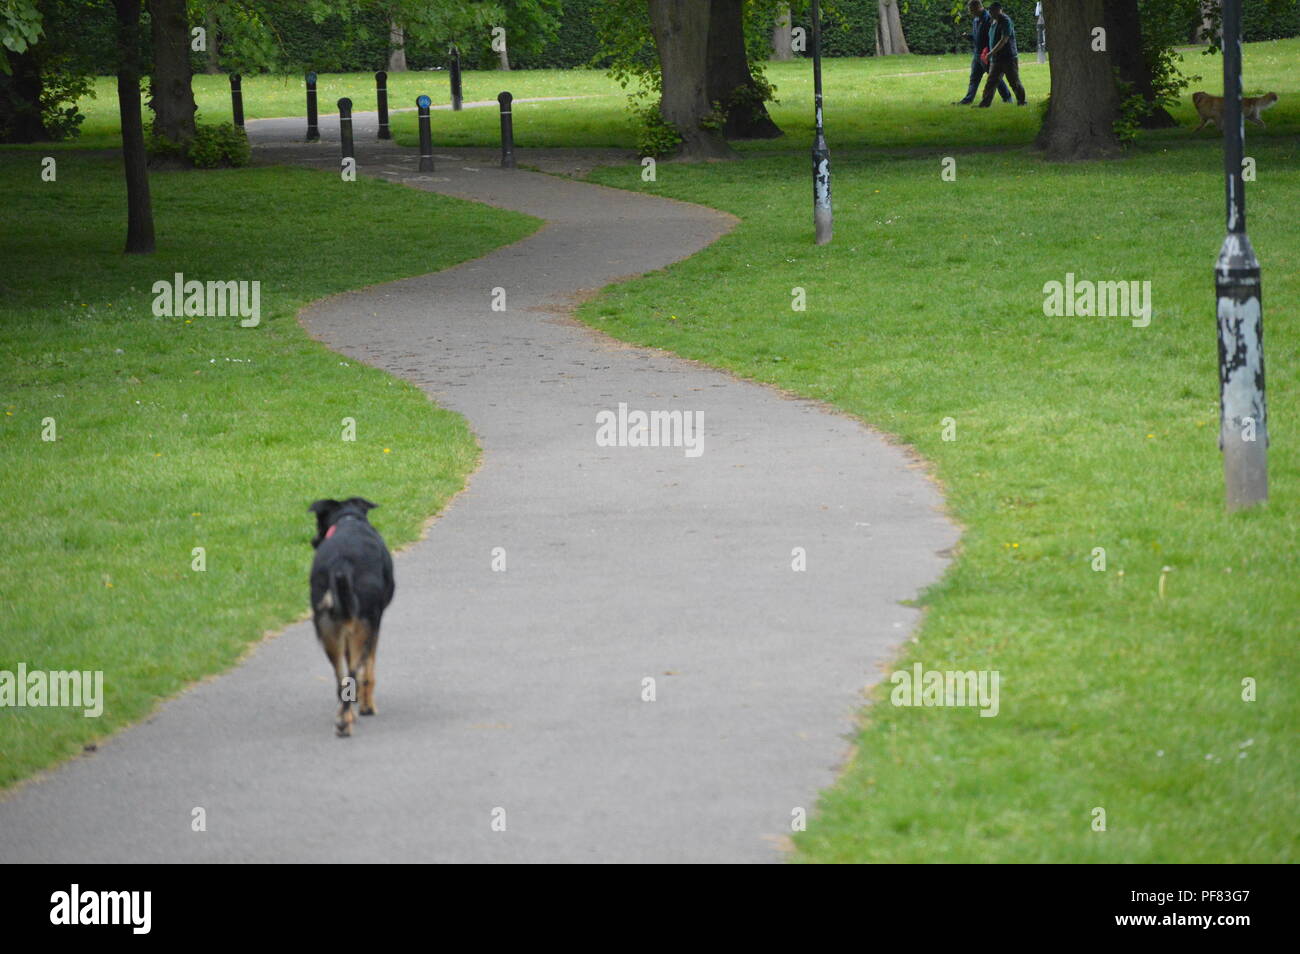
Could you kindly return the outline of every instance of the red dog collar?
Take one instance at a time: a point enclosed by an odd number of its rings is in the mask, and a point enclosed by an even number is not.
[[[330,526],[327,531],[325,535],[326,539],[331,538],[337,528],[337,524]]]

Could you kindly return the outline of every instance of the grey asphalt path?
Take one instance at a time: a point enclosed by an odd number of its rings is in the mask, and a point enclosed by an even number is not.
[[[353,739],[335,739],[328,666],[307,622],[259,645],[242,665],[165,703],[146,721],[24,787],[0,805],[0,861],[759,862],[781,860],[795,809],[808,810],[844,764],[861,698],[917,622],[917,612],[900,604],[939,576],[958,533],[940,512],[941,496],[905,454],[848,417],[702,366],[607,339],[564,316],[575,296],[689,256],[726,232],[731,220],[703,207],[456,159],[423,178],[401,149],[362,142],[361,171],[543,217],[549,223],[529,239],[453,269],[323,300],[301,316],[309,332],[348,357],[387,368],[467,418],[483,447],[482,466],[421,542],[396,557],[397,595],[383,625],[377,669],[377,717],[359,719]],[[598,447],[596,415],[623,402],[633,409],[701,413],[704,453],[689,458],[681,447]],[[334,164],[329,147],[290,145],[299,125],[267,122],[255,134],[260,155]],[[312,486],[284,506],[303,509],[302,586],[306,602]],[[788,320],[788,297],[777,290],[771,320]],[[506,289],[508,311],[490,310],[491,290]],[[207,831],[190,830],[195,807],[206,810]],[[791,570],[796,547],[807,550],[807,571]],[[492,571],[493,548],[505,550],[506,571]],[[645,679],[655,679],[656,700],[642,701]]]

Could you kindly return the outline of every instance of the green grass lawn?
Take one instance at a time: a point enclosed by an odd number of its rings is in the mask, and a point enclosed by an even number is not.
[[[827,122],[832,148],[886,143],[898,147],[940,148],[1030,143],[1039,126],[1038,105],[1049,91],[1048,69],[1029,54],[1021,58],[1022,76],[1032,105],[1024,109],[1003,109],[999,101],[988,111],[964,113],[950,104],[965,93],[969,56],[956,55],[824,60]],[[465,71],[462,79],[466,101],[492,101],[502,89],[517,97],[582,96],[581,100],[518,104],[514,111],[516,143],[524,147],[635,147],[636,133],[628,115],[626,91],[599,70],[541,70],[533,71]],[[803,148],[812,133],[812,77],[807,60],[766,65],[780,101],[771,107],[772,116],[787,134],[782,140],[737,144],[741,152],[759,152]],[[243,78],[246,117],[306,116],[303,77],[258,75]],[[1246,94],[1294,87],[1288,73],[1300,59],[1300,39],[1255,43],[1246,46]],[[444,146],[485,146],[499,143],[499,121],[496,108],[434,113],[434,142]],[[95,95],[80,104],[87,116],[81,138],[71,146],[116,147],[118,133],[115,79],[104,77],[96,82]],[[445,71],[394,73],[389,78],[389,108],[410,107],[422,92],[441,105],[449,102],[448,75]],[[373,74],[321,74],[317,82],[321,114],[334,112],[338,97],[349,96],[358,110],[375,108]],[[193,84],[201,122],[228,122],[232,112],[226,75],[196,75]],[[1189,89],[1221,90],[1222,61],[1191,48],[1183,51],[1183,73],[1202,76]],[[1300,130],[1300,101],[1286,97],[1267,114],[1267,121]],[[416,118],[411,112],[391,117],[396,141],[412,147],[418,144]],[[1184,125],[1195,124],[1189,94],[1176,114]],[[1178,130],[1157,134],[1157,138],[1178,135]]]
[[[0,516],[4,572],[0,577],[0,668],[103,670],[107,702],[102,718],[84,718],[80,710],[6,707],[0,711],[0,787],[149,712],[158,699],[234,662],[249,644],[304,612],[314,521],[306,506],[316,497],[363,495],[381,504],[372,519],[393,545],[415,540],[424,521],[458,490],[477,459],[477,446],[461,418],[433,406],[418,389],[330,352],[307,337],[293,317],[302,305],[329,293],[440,269],[529,234],[536,220],[368,179],[345,184],[334,174],[284,168],[151,174],[159,250],[153,256],[123,256],[125,191],[118,162],[71,152],[60,153],[56,183],[40,182],[40,150],[0,152],[0,204],[17,227],[0,231],[0,369]],[[261,281],[261,325],[244,329],[236,318],[155,318],[151,285],[177,272],[189,278]],[[356,442],[341,441],[343,417],[356,419]],[[206,571],[191,570],[194,547],[206,548]],[[41,441],[44,419],[53,417],[57,441]],[[366,233],[385,235],[383,243],[356,240]]]
[[[943,580],[924,595],[924,627],[889,669],[995,670],[1001,673],[1001,713],[984,719],[971,709],[893,707],[887,682],[873,690],[851,763],[796,841],[799,860],[824,862],[1275,862],[1296,860],[1297,621],[1300,617],[1300,397],[1300,315],[1300,141],[1284,132],[1300,100],[1300,56],[1292,56],[1288,79],[1271,78],[1290,110],[1247,139],[1260,176],[1249,188],[1250,232],[1263,264],[1273,497],[1267,509],[1227,517],[1218,449],[1214,261],[1224,232],[1220,140],[1175,129],[1113,164],[1050,165],[1028,149],[966,149],[979,115],[935,107],[932,150],[832,149],[835,242],[813,246],[808,159],[803,150],[727,164],[660,164],[656,183],[642,183],[636,166],[597,169],[595,181],[719,207],[744,223],[709,249],[661,273],[621,285],[581,308],[580,318],[617,338],[666,349],[834,404],[915,447],[930,460],[964,533],[959,557]],[[1045,318],[1043,284],[1078,278],[1150,280],[1155,316],[1145,329],[1124,318]],[[870,117],[840,113],[831,122],[872,138]],[[941,158],[957,158],[957,181],[941,181]],[[794,287],[807,289],[807,312],[791,311]],[[1258,680],[1258,701],[1241,699],[1245,677]],[[1090,830],[1097,807],[1106,811],[1107,832]],[[1105,572],[1091,568],[1095,547],[1106,548]],[[956,441],[942,440],[944,418],[956,421]],[[1030,137],[1009,129],[1001,139],[1011,146]],[[1172,566],[1162,600],[1157,581]]]

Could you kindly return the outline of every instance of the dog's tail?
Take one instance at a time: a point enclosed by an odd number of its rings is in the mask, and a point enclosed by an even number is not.
[[[332,571],[330,579],[330,593],[332,598],[331,613],[335,618],[344,619],[356,619],[359,614],[359,601],[353,583],[351,566],[346,565],[341,569]]]

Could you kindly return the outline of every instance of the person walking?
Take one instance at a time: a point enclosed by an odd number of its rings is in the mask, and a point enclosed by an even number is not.
[[[1004,13],[1001,2],[993,2],[989,8],[991,19],[989,31],[989,74],[985,84],[983,96],[978,104],[978,108],[987,108],[991,105],[995,84],[1000,84],[1004,77],[1016,96],[1018,106],[1026,106],[1026,94],[1019,77],[1018,58],[1013,21]]]
[[[979,0],[970,0],[968,8],[973,18],[971,38],[972,44],[972,61],[968,89],[964,98],[954,102],[954,105],[969,105],[973,103],[979,90],[980,81],[988,70],[986,59],[991,18]],[[1000,82],[998,91],[1004,102],[1011,102],[1011,93],[1004,82]]]

